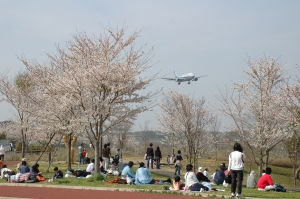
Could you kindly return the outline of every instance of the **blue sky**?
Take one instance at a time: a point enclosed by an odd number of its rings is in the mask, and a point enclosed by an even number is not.
[[[141,36],[137,41],[137,47],[147,43],[150,47],[154,47],[155,56],[153,61],[158,63],[147,73],[152,74],[160,71],[160,76],[173,77],[174,70],[180,75],[193,71],[197,76],[204,75],[208,76],[190,84],[182,83],[179,87],[175,82],[158,80],[148,89],[155,90],[163,86],[165,91],[176,90],[183,93],[189,93],[199,98],[203,97],[207,100],[207,104],[211,109],[219,103],[214,96],[219,93],[218,86],[222,90],[226,86],[230,88],[233,82],[246,81],[243,69],[247,68],[245,61],[247,55],[257,59],[263,55],[279,58],[288,71],[287,75],[294,75],[298,72],[295,68],[296,64],[300,65],[300,18],[299,13],[300,1],[260,1],[225,1],[167,0],[163,1],[159,0],[144,1],[140,0],[82,1],[52,1],[39,1],[0,1],[0,73],[9,69],[9,75],[14,76],[23,66],[17,56],[25,55],[27,58],[34,59],[41,63],[47,60],[46,53],[55,53],[55,45],[65,46],[65,42],[71,39],[73,33],[83,31],[90,35],[100,35],[103,31],[103,26],[128,26],[128,35],[135,30],[142,29]],[[153,111],[143,113],[139,117],[135,130],[139,130],[139,124],[143,124],[145,120],[150,120],[150,126],[154,129],[158,128],[156,116],[160,114],[160,110],[157,106]],[[0,121],[5,120],[12,117],[10,105],[0,102]],[[222,118],[222,125],[229,125],[229,120]]]

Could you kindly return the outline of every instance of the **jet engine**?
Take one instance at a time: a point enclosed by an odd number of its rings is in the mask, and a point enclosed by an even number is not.
[[[197,81],[198,79],[199,78],[194,78],[194,81]]]

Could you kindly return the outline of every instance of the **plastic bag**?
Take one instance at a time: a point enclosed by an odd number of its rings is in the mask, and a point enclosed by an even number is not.
[[[127,184],[132,184],[133,182],[131,178],[127,176],[126,179]]]
[[[229,185],[229,184],[225,182],[225,181],[224,179],[223,185],[224,187],[228,187]]]

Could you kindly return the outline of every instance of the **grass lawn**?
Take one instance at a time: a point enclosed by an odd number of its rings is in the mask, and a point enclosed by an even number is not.
[[[133,185],[133,186],[117,184],[109,184],[104,181],[107,180],[111,180],[115,178],[115,176],[109,177],[103,181],[103,179],[98,176],[94,176],[96,177],[85,179],[87,178],[67,178],[56,180],[53,182],[45,183],[45,186],[50,185],[82,186],[97,187],[125,188],[136,189],[138,191],[145,192],[145,190],[152,190],[148,192],[154,192],[158,191],[167,194],[182,194],[181,192],[167,191],[162,191],[164,186],[172,186],[171,184],[167,185]],[[252,189],[244,187],[242,193],[244,197],[263,198],[300,198],[300,192],[289,191],[285,193],[271,191],[267,192],[258,191],[257,189]],[[287,168],[271,166],[273,171],[272,176],[274,182],[282,185],[285,187],[293,187],[293,179],[291,173],[292,173],[290,168]],[[67,170],[67,165],[64,163],[55,162],[51,166],[48,173],[44,172],[47,170],[48,164],[45,162],[39,162],[40,166],[40,170],[46,178],[51,178],[54,173],[53,168],[56,166],[64,172]],[[199,159],[198,165],[209,169],[209,173],[212,174],[218,167],[221,162],[227,162],[225,161],[216,161],[209,159]],[[226,191],[212,192],[202,193],[201,192],[202,196],[207,196],[208,193],[210,198],[216,198],[216,195],[220,196],[223,198],[230,198],[230,188],[225,188],[222,186],[212,186],[217,189],[222,189]],[[257,166],[255,165],[246,164],[245,168],[244,183],[245,185],[247,178],[247,176],[250,171],[250,166],[252,170],[257,171]],[[139,157],[131,157],[133,156],[122,159],[126,162],[132,160],[136,163],[133,167],[134,173],[138,167],[137,161],[144,161]],[[151,171],[152,178],[162,180],[167,180],[170,176],[162,175],[155,173],[155,169]],[[174,166],[170,164],[170,167],[164,166],[160,167],[165,171],[174,172]],[[180,173],[185,174],[185,166]],[[73,169],[77,169],[77,165],[72,165]],[[5,183],[5,179],[1,179],[0,183]],[[15,166],[11,166],[10,169],[15,170]],[[35,163],[33,162],[29,162],[29,166]],[[80,168],[85,169],[86,165],[84,165]],[[297,183],[299,188],[300,183],[298,179]],[[187,162],[183,162],[183,166],[187,164]],[[171,179],[174,177],[171,175]],[[197,192],[196,196],[199,194]]]

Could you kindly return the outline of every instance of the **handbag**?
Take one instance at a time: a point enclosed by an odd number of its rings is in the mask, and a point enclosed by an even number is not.
[[[229,184],[231,184],[231,175],[229,174],[225,176],[225,182]]]

